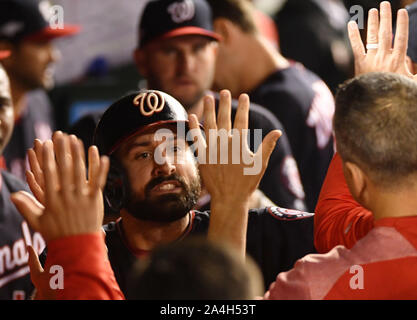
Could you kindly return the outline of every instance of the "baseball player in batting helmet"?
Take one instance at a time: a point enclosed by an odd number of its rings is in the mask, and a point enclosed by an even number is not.
[[[126,96],[111,105],[103,115],[97,126],[94,139],[101,153],[110,156],[111,164],[104,195],[107,203],[114,211],[118,211],[131,202],[129,197],[131,190],[125,168],[127,164],[123,165],[123,151],[130,150],[130,143],[138,136],[148,133],[154,132],[162,127],[175,128],[173,131],[179,138],[180,134],[175,127],[188,129],[188,116],[182,105],[175,99],[164,92],[153,90],[144,90]],[[193,184],[194,189],[184,197],[189,200],[186,207],[180,209],[184,215],[194,206],[198,198],[197,193],[201,190],[198,174],[194,177]],[[142,206],[138,213],[134,209],[131,214],[136,214],[151,220],[159,219],[154,210],[158,208],[150,204],[147,196],[145,200],[150,211],[145,213]],[[151,154],[145,153],[139,156],[143,164],[147,162]],[[181,180],[180,183],[185,183],[180,177],[173,174],[174,179]],[[166,163],[161,165],[161,169],[171,165]],[[148,141],[150,146],[155,141]],[[170,161],[166,158],[160,162]],[[175,215],[170,217],[175,220]],[[146,151],[150,150],[149,146]],[[169,217],[168,213],[165,217]]]
[[[111,163],[104,194],[105,201],[114,210],[120,213],[119,219],[104,226],[108,255],[118,283],[125,295],[128,283],[126,277],[135,262],[147,255],[158,244],[181,240],[190,236],[207,234],[210,218],[209,212],[193,210],[201,192],[201,185],[198,167],[192,144],[187,143],[189,128],[187,112],[177,100],[164,92],[153,90],[144,90],[129,94],[112,104],[104,113],[95,130],[94,143],[98,147],[101,154],[108,155]],[[312,238],[313,230],[313,215],[274,207],[252,210],[249,216],[247,238],[247,251],[261,267],[266,286],[273,280],[277,270],[282,270],[293,263],[293,259],[314,251]],[[157,161],[158,149],[163,143],[171,139],[172,143],[166,148],[166,156],[162,162]],[[167,129],[173,134],[162,141],[157,136],[160,129]],[[266,236],[270,241],[263,241]],[[260,252],[271,252],[266,255]],[[277,250],[282,245],[283,250]]]

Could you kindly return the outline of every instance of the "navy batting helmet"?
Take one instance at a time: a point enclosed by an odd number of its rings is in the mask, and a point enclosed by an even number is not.
[[[188,128],[188,116],[186,111],[182,105],[173,97],[163,92],[155,90],[143,90],[128,95],[120,99],[114,103],[105,111],[96,128],[94,138],[94,143],[99,149],[101,154],[110,155],[125,141],[131,137],[153,126],[168,123],[184,122]]]

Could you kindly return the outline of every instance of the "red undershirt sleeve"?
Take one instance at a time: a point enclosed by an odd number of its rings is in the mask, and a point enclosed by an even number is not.
[[[102,232],[91,234],[86,234],[66,237],[50,241],[48,244],[48,252],[45,267],[45,272],[49,272],[54,265],[60,266],[64,276],[63,289],[57,289],[53,290],[56,299],[90,300],[118,300],[125,299],[116,281],[114,274],[107,256],[106,248]],[[52,273],[50,277],[55,276]]]
[[[373,227],[373,214],[355,201],[348,188],[343,172],[342,161],[339,155],[336,153],[330,164],[325,180],[323,184],[315,212],[315,229],[314,233],[315,241],[315,246],[319,253],[325,253],[329,251],[337,245],[343,245],[350,248],[360,239],[366,235]]]

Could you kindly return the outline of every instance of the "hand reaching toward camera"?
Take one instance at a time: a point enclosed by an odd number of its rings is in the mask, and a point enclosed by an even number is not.
[[[89,171],[87,180],[83,148],[82,142],[74,136],[69,136],[61,132],[54,134],[54,141],[49,141],[37,146],[38,164],[37,181],[38,189],[34,193],[37,199],[26,192],[22,191],[12,194],[11,199],[33,230],[40,232],[47,242],[54,239],[73,235],[100,232],[104,213],[102,195],[101,191],[105,184],[109,163],[106,157],[100,158],[97,147],[93,146],[89,148]],[[34,174],[30,184],[33,192],[36,180]]]
[[[391,6],[388,0],[380,3],[380,10],[378,16],[378,10],[374,8],[369,11],[367,33],[367,43],[365,47],[362,41],[357,24],[353,21],[349,22],[348,27],[349,38],[353,52],[355,63],[355,76],[370,72],[391,72],[401,74],[417,81],[417,75],[413,75],[410,71],[407,64],[407,53],[409,28],[408,13],[406,9],[400,9],[397,14],[397,23],[394,44],[392,44],[393,35],[392,34],[392,21]]]

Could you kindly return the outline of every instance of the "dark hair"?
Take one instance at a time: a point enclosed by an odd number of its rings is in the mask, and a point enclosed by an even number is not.
[[[229,20],[240,27],[244,31],[248,33],[253,33],[257,32],[257,29],[254,16],[254,10],[253,6],[251,2],[247,0],[207,0],[211,7],[213,16],[213,21],[219,18],[224,18]]]
[[[148,261],[139,261],[134,265],[129,278],[129,286],[126,293],[127,299],[152,300],[164,299],[169,300],[209,300],[252,299],[257,295],[263,294],[263,285],[262,276],[258,268],[250,258],[245,264],[234,250],[206,240],[201,238],[192,238],[156,248],[151,254]]]
[[[336,109],[334,117],[334,125],[338,150],[343,160],[356,163],[369,173],[373,180],[385,187],[394,186],[407,176],[417,172],[417,83],[404,76],[391,73],[369,73],[347,81],[341,85],[336,96]]]

